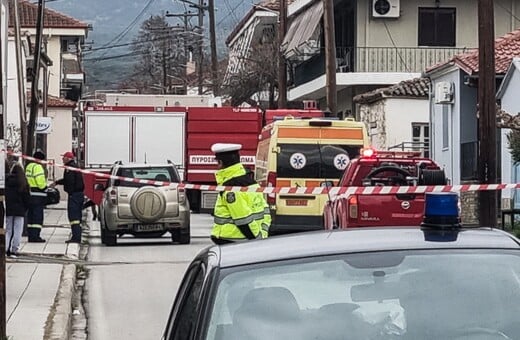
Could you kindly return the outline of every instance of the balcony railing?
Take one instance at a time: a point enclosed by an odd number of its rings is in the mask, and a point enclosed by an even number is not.
[[[427,142],[402,142],[402,143],[388,147],[387,149],[390,151],[416,152],[420,152],[422,157],[429,158],[429,143]]]
[[[447,61],[457,54],[471,51],[474,49],[460,48],[455,48],[397,47],[338,47],[336,50],[336,64],[337,72],[386,72],[409,73],[420,73],[432,66]],[[311,56],[307,56],[307,60],[303,61],[295,67],[294,78],[294,85],[297,86],[314,79],[325,73],[325,61],[324,48],[318,54]]]

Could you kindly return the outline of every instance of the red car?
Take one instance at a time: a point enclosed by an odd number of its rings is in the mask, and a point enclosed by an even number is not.
[[[342,229],[354,227],[393,226],[416,226],[420,224],[423,218],[424,206],[424,194],[384,194],[362,195],[349,195],[343,194],[329,199],[324,208],[324,221],[325,229]],[[444,171],[431,159],[421,157],[419,152],[376,152],[370,149],[365,151],[361,157],[352,160],[345,170],[339,184],[340,187],[383,186],[446,185],[447,181]]]

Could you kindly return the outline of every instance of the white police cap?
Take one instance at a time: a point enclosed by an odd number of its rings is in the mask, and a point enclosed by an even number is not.
[[[239,151],[242,147],[242,145],[240,144],[226,143],[216,143],[211,146],[211,151],[216,154],[219,153],[235,151]]]

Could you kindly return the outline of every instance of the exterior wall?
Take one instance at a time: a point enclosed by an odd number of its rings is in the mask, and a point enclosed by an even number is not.
[[[49,107],[47,115],[52,118],[52,132],[47,135],[47,156],[48,160],[53,160],[58,163],[61,163],[61,155],[66,151],[72,151],[72,108],[59,108]],[[55,167],[54,170],[54,176],[59,179],[63,173],[62,169]],[[53,173],[51,172],[48,177],[52,177]]]
[[[386,139],[387,141],[387,129],[388,125],[385,116],[385,112],[387,109],[387,100],[383,99],[366,105],[360,105],[359,110],[360,119],[367,127],[370,142],[371,146],[377,150],[386,150],[387,146]]]
[[[387,100],[386,116],[387,132],[387,138],[386,142],[388,147],[394,146],[403,142],[412,142],[412,123],[429,123],[429,103],[427,99],[415,99],[393,98]]]
[[[520,88],[520,70],[515,69],[502,95],[501,104],[502,109],[513,115],[520,113],[520,97],[517,95]],[[507,135],[510,131],[510,129],[500,129],[501,139],[501,177],[503,183],[515,183],[520,179],[517,175],[518,167],[513,164],[507,141]],[[518,196],[518,191],[508,190],[501,190],[503,200],[514,199],[518,204],[520,200]]]
[[[375,148],[379,150],[386,150],[390,147],[399,144],[412,141],[412,123],[428,123],[429,119],[428,99],[421,99],[387,98],[368,104],[363,104],[359,106],[361,121],[365,123],[367,127],[371,144]]]
[[[17,64],[16,55],[16,49],[14,37],[10,37],[8,47],[8,57],[7,80],[7,95],[9,107],[6,111],[6,140],[7,144],[13,147],[16,151],[20,151],[21,146],[20,127],[20,110],[18,90]],[[24,49],[22,49],[22,56],[23,70],[25,70],[25,60]],[[25,79],[22,84],[26,84]],[[23,93],[26,93],[25,88]],[[25,72],[23,72],[23,73],[25,77]]]
[[[0,91],[2,91],[2,98],[4,98],[4,102],[2,103],[4,107],[0,107],[0,109],[3,109],[3,121],[5,127],[6,123],[6,113],[9,109],[7,97],[7,80],[8,58],[8,16],[8,0],[0,0],[0,42],[1,46],[0,51],[0,65],[2,78],[0,79],[1,83],[0,84],[1,86]]]
[[[441,75],[436,78],[432,78],[432,90],[437,82],[444,81],[454,82],[454,104],[435,104],[433,96],[430,105],[431,145],[432,157],[440,166],[444,168],[447,176],[454,185],[460,184],[460,121],[459,102],[461,101],[460,94],[460,70],[458,69]],[[446,107],[448,111],[448,147],[443,147],[443,107]]]
[[[357,46],[374,47],[394,47],[385,27],[385,23],[397,47],[410,47],[417,46],[418,36],[418,7],[435,7],[435,2],[431,0],[400,0],[401,16],[397,19],[375,19],[371,17],[371,1],[358,0],[357,11]],[[478,37],[477,0],[441,0],[441,7],[456,7],[456,47],[478,47]],[[516,24],[514,16],[520,17],[520,0],[505,0],[499,3],[495,2],[495,36],[501,36],[515,29]]]
[[[48,94],[53,96],[60,97],[61,77],[61,45],[60,36],[47,36],[47,53],[53,64],[48,69]],[[43,82],[43,75],[41,75],[41,79]]]

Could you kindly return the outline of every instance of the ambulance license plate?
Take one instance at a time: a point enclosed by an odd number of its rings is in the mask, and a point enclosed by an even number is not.
[[[159,231],[163,230],[163,228],[162,224],[136,224],[138,225],[134,225],[134,227],[137,232],[142,232]]]

